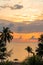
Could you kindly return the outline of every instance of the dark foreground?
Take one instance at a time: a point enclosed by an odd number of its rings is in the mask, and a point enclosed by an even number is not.
[[[21,63],[19,62],[1,62],[0,65],[21,65]]]
[[[13,65],[20,65],[22,64],[18,62],[14,62],[14,63],[11,64]]]

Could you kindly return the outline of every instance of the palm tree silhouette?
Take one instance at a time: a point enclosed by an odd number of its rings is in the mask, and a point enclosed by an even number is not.
[[[11,32],[11,29],[10,31],[8,27],[5,28],[4,26],[2,32],[0,36],[1,40],[3,40],[6,44],[7,40],[9,43],[13,38],[14,37],[10,34],[14,32]]]
[[[6,45],[1,39],[0,42],[0,56],[1,62],[5,59],[6,53]]]
[[[43,54],[43,35],[40,35],[40,38],[38,38],[39,44],[38,43],[38,48],[36,50],[36,54],[41,57],[42,60]]]
[[[7,57],[11,55],[8,53],[7,52],[6,45],[7,41],[10,42],[13,38],[12,34],[10,34],[14,32],[11,32],[11,29],[10,31],[8,27],[5,28],[4,26],[0,36],[0,59],[3,60]]]
[[[38,38],[38,41],[43,43],[43,33],[42,35],[41,33],[40,38]]]
[[[29,57],[29,53],[32,53],[34,57],[34,55],[35,55],[33,51],[32,52],[32,48],[28,46],[28,47],[24,49],[27,50],[28,54]]]

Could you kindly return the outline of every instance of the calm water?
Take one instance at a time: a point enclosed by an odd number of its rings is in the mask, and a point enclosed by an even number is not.
[[[37,46],[37,43],[13,43],[15,42],[8,44],[7,47],[8,51],[12,49],[11,57],[8,59],[11,60],[18,59],[18,61],[22,61],[28,56],[28,52],[24,49],[28,46],[32,47],[32,48],[34,52]]]

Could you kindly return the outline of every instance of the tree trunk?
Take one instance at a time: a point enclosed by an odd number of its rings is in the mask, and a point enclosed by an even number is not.
[[[35,53],[34,52],[30,52],[34,55],[32,56],[35,56]]]
[[[35,65],[35,53],[34,52],[30,52],[32,53],[34,58],[33,61],[33,65]]]

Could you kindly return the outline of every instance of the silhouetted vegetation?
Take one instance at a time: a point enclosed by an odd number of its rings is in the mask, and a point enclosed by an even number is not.
[[[2,62],[5,58],[6,60],[7,55],[8,57],[9,55],[7,52],[6,45],[7,41],[10,42],[13,38],[13,36],[9,33],[12,33],[7,26],[6,29],[4,26],[3,29],[0,35],[0,59]]]
[[[29,57],[29,53],[33,53],[31,54],[35,55],[33,51],[32,52],[32,48],[28,46],[28,47],[24,49],[27,50],[28,54]]]
[[[38,37],[39,45],[38,43],[38,48],[36,50],[37,53],[36,53],[40,58],[41,56],[41,60],[43,56],[43,35],[41,35],[39,39]]]
[[[37,47],[34,53],[32,49],[32,48],[28,46],[28,47],[24,49],[27,50],[28,54],[28,57],[21,63],[18,62],[18,59],[14,59],[15,62],[11,62],[7,61],[5,63],[4,60],[5,59],[9,56],[10,56],[10,52],[13,50],[11,50],[7,53],[6,43],[9,42],[10,44],[10,42],[13,38],[14,37],[10,34],[14,32],[10,32],[12,31],[8,29],[10,28],[6,27],[7,28],[3,27],[3,29],[0,35],[0,60],[3,61],[3,62],[0,62],[0,65],[18,65],[16,64],[21,65],[43,65],[43,35],[40,36],[40,38],[38,38],[38,43],[39,41],[38,45],[38,49]],[[29,58],[29,53],[34,54],[30,57]],[[36,52],[36,53],[35,54],[35,52]]]
[[[0,58],[2,62],[5,58],[6,56],[6,45],[1,39],[0,41]]]
[[[13,38],[13,36],[9,33],[14,33],[10,30],[9,29],[8,27],[5,28],[4,26],[2,32],[0,36],[1,40],[4,40],[2,41],[6,43],[7,41],[10,42]]]
[[[12,65],[11,62],[7,61],[5,62],[0,62],[0,65]]]
[[[28,51],[28,55],[30,53],[33,53],[33,56],[29,57],[22,62],[21,65],[43,65],[43,35],[40,35],[40,39],[39,37],[38,40],[39,44],[38,42],[38,48],[36,48],[35,52],[36,50],[36,54],[33,52],[32,52],[32,48],[29,47],[29,46],[25,49]]]
[[[43,61],[40,61],[42,60],[38,57],[40,56],[34,55],[36,56],[29,57],[20,64],[23,65],[43,65]]]

